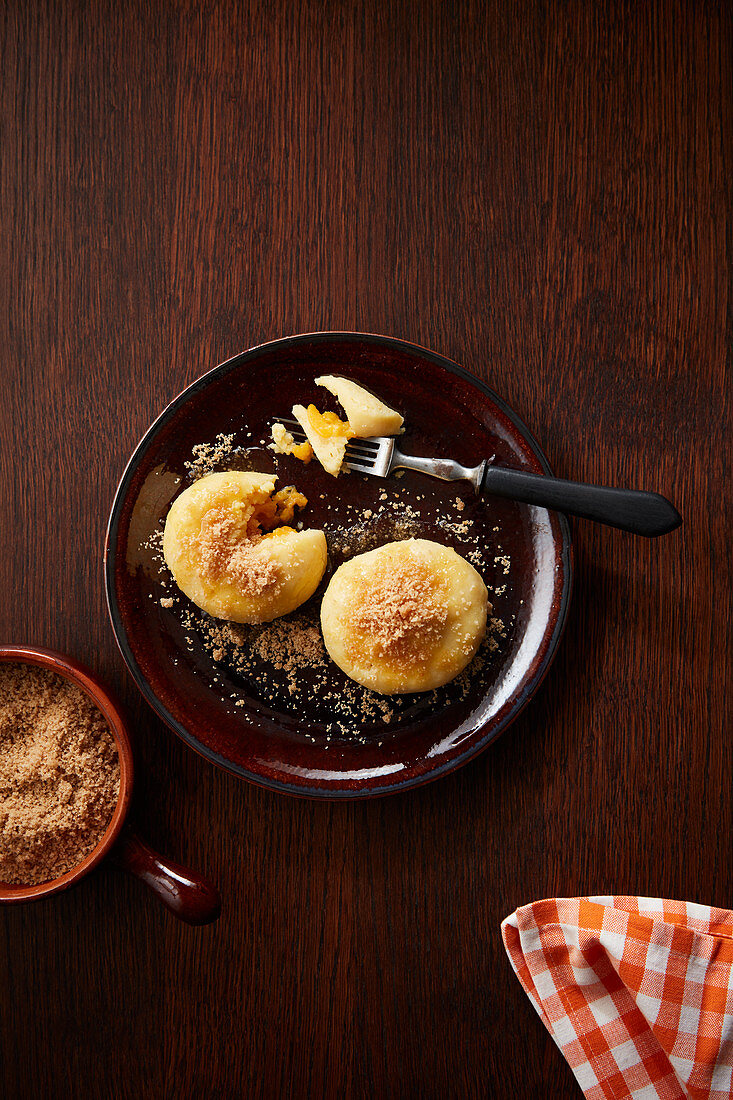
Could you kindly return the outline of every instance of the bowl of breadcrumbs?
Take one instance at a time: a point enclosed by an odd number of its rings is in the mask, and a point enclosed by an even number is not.
[[[26,902],[57,893],[75,884],[109,855],[119,867],[142,878],[176,916],[190,923],[205,923],[219,915],[220,901],[217,891],[206,879],[159,856],[128,827],[122,832],[131,797],[133,778],[133,757],[125,720],[110,692],[91,672],[67,656],[49,650],[18,646],[1,646],[0,651],[0,905]]]

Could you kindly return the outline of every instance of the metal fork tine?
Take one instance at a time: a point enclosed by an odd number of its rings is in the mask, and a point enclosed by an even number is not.
[[[377,455],[377,449],[371,449],[363,448],[352,441],[348,441],[346,449],[347,452],[363,458],[375,460]]]
[[[381,443],[381,437],[356,437],[350,442],[370,448],[377,449]],[[291,417],[273,417],[269,424],[281,423],[287,428],[293,427],[302,431],[302,427],[296,419]]]
[[[371,474],[374,470],[373,464],[367,465],[352,461],[347,457],[345,463],[349,470],[360,473]]]

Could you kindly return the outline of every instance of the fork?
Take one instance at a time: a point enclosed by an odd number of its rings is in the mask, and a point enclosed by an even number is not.
[[[392,436],[351,439],[346,447],[344,464],[350,471],[386,479],[395,469],[410,469],[444,480],[468,480],[477,494],[490,494],[524,503],[552,509],[647,537],[655,537],[672,531],[681,525],[683,519],[673,504],[666,497],[654,492],[600,486],[560,479],[495,465],[492,458],[483,461],[474,467],[465,467],[450,459],[416,457],[402,454]],[[298,422],[290,418],[279,419],[297,442],[307,438]]]

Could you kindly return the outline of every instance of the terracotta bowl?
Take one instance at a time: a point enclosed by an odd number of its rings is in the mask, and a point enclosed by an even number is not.
[[[0,646],[0,661],[37,665],[72,681],[87,693],[104,716],[115,739],[120,765],[120,788],[116,807],[101,841],[84,860],[64,875],[45,883],[29,886],[0,883],[0,904],[17,904],[45,898],[69,888],[91,871],[107,857],[117,866],[144,881],[175,916],[189,924],[205,924],[218,918],[221,905],[217,891],[207,879],[157,854],[125,823],[131,799],[134,772],[132,750],[125,720],[118,704],[109,690],[87,669],[65,655],[49,650],[18,645]]]
[[[324,798],[372,797],[406,789],[447,773],[476,755],[510,724],[537,689],[555,653],[565,621],[571,587],[572,557],[568,524],[563,516],[509,501],[474,496],[467,483],[437,481],[412,471],[386,481],[354,474],[334,480],[313,462],[306,466],[291,457],[276,459],[266,445],[272,420],[289,414],[294,401],[339,407],[313,379],[321,373],[343,374],[366,386],[406,416],[400,447],[412,455],[452,457],[468,467],[493,454],[502,465],[549,474],[549,465],[524,423],[482,382],[444,357],[403,341],[372,335],[330,332],[289,337],[256,347],[221,364],[178,396],[153,424],[134,452],[117,491],[108,526],[105,567],[110,616],[123,657],[144,696],[177,734],[211,761],[250,781],[287,793]],[[389,527],[391,512],[380,494],[387,489],[420,512],[412,533],[463,550],[458,521],[469,521],[496,613],[508,625],[500,647],[463,697],[452,687],[414,697],[391,697],[392,717],[355,720],[353,737],[329,736],[329,699],[342,699],[353,686],[335,665],[328,667],[326,689],[315,680],[291,698],[273,679],[271,668],[247,679],[213,660],[197,630],[186,627],[186,613],[197,612],[175,587],[160,557],[160,537],[171,503],[192,479],[188,463],[197,444],[212,442],[219,432],[233,436],[234,456],[218,467],[277,472],[281,485],[294,484],[308,496],[307,526],[324,528],[329,542],[329,565],[320,589],[299,611],[317,625],[321,597],[332,572],[350,553],[333,532],[349,529],[355,513],[374,516],[376,542],[399,538]],[[261,688],[273,684],[276,697]]]

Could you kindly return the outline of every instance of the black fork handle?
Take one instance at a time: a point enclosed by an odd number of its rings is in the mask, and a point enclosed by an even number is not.
[[[653,537],[669,533],[681,525],[682,517],[670,501],[658,493],[584,484],[491,465],[487,465],[481,487],[482,492],[548,508],[598,522],[636,534]]]

